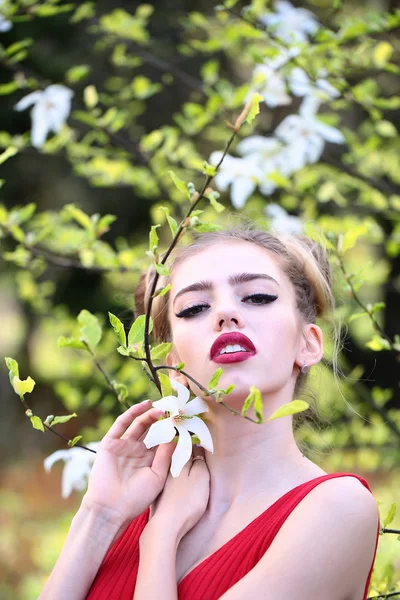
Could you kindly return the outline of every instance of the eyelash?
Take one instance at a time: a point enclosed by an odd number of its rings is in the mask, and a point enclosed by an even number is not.
[[[266,294],[259,293],[246,296],[241,301],[244,302],[247,300],[256,298],[262,300],[262,302],[252,302],[249,304],[261,305],[265,305],[270,303],[276,300],[279,296],[272,294]],[[204,312],[203,310],[199,310],[196,312],[192,312],[197,309],[209,308],[209,304],[196,304],[181,311],[180,313],[176,314],[176,317],[181,318],[191,318],[196,316],[202,312]]]

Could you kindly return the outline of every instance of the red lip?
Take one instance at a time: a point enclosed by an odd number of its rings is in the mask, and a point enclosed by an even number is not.
[[[221,334],[214,342],[210,350],[210,360],[223,363],[237,362],[252,357],[256,352],[256,348],[250,339],[242,333],[236,332]],[[245,348],[247,352],[238,352],[236,353],[219,355],[220,350],[227,345],[233,345],[235,344],[239,344]]]

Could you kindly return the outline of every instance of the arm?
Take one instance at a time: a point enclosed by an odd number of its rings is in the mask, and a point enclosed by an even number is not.
[[[176,555],[179,542],[198,521],[205,512],[209,497],[209,473],[205,461],[189,461],[177,478],[168,477],[163,491],[152,506],[152,515],[140,538],[140,555],[138,572],[134,596],[134,600],[177,600],[176,561]],[[204,455],[197,447],[193,452],[198,455]]]
[[[54,568],[38,600],[84,600],[96,575],[106,553],[119,529],[121,524],[104,512],[95,512],[81,505],[73,520],[65,544]]]
[[[147,450],[140,438],[149,426],[158,420],[161,411],[151,408],[151,402],[145,402],[133,406],[118,417],[98,447],[96,458],[90,476],[88,489],[82,501],[81,506],[74,518],[63,549],[54,569],[40,596],[40,600],[84,600],[108,549],[132,520],[143,512],[159,495],[163,487],[167,476],[174,444],[164,444],[155,450]]]
[[[134,596],[134,600],[154,600],[161,598],[164,600],[178,600],[176,576],[176,555],[179,542],[179,538],[175,531],[166,527],[162,529],[153,526],[151,520],[142,533],[140,540],[140,560]]]
[[[366,583],[373,559],[379,516],[376,502],[372,494],[355,479],[350,477],[326,481],[310,492],[296,508],[284,524],[268,550],[257,564],[250,572],[223,595],[220,600],[242,600],[255,597],[261,600],[285,600],[292,598],[303,600],[362,600]]]

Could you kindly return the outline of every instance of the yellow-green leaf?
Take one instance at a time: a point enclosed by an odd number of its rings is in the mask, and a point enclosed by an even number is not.
[[[383,528],[385,528],[390,524],[392,523],[396,514],[397,506],[396,508],[396,503],[393,503],[390,508],[386,517],[384,520],[383,524]]]
[[[139,315],[136,319],[132,325],[128,334],[128,346],[129,346],[143,342],[145,326],[145,315]],[[152,319],[150,317],[149,329],[149,333],[152,331],[153,323]]]
[[[257,420],[260,423],[262,423],[264,419],[263,414],[263,403],[261,393],[255,386],[251,386],[254,388],[254,409]]]
[[[223,373],[223,369],[221,368],[217,368],[209,382],[208,381],[207,389],[210,390],[218,386],[219,380]]]
[[[93,108],[97,105],[98,101],[98,94],[95,86],[93,85],[89,85],[83,90],[83,94],[85,105],[89,108]]]
[[[293,401],[284,405],[280,407],[275,411],[273,413],[266,421],[268,421],[284,417],[302,412],[308,409],[309,405],[307,402],[299,400],[293,400]]]
[[[122,323],[115,315],[109,312],[108,314],[109,316],[110,322],[117,336],[117,338],[119,342],[122,346],[126,347],[126,335],[123,324]]]
[[[58,344],[59,348],[67,347],[71,347],[77,349],[82,349],[87,351],[88,350],[86,345],[80,340],[76,338],[67,338],[61,335],[58,339]]]
[[[42,421],[40,418],[40,417],[34,415],[30,417],[30,418],[33,428],[34,428],[43,432],[44,432],[44,426]]]
[[[159,275],[164,276],[168,276],[170,275],[170,271],[168,267],[167,268],[164,264],[158,263],[153,263],[153,265]]]
[[[51,426],[58,424],[62,424],[67,422],[71,419],[78,416],[76,415],[78,414],[74,413],[69,415],[58,416],[54,417],[53,421],[51,422]]]
[[[82,436],[80,435],[73,438],[73,439],[68,441],[68,445],[71,447],[75,446],[82,438]]]
[[[160,380],[162,396],[164,397],[173,395],[173,391],[170,378],[165,374],[158,372],[158,376]]]
[[[18,364],[16,360],[10,357],[5,357],[5,359],[6,365],[9,371],[9,376],[11,385],[13,385],[13,381],[14,377],[19,377],[19,368]]]
[[[260,102],[263,101],[263,96],[257,93],[252,95],[251,102],[251,107],[248,113],[246,118],[246,122],[250,124],[252,123],[256,116],[256,115],[260,113]]]
[[[374,50],[373,55],[373,59],[376,66],[380,68],[384,67],[390,59],[392,55],[393,51],[393,46],[389,42],[385,41],[380,41],[377,45]]]
[[[156,229],[161,226],[158,224],[156,225],[151,226],[151,229],[149,233],[149,251],[155,253],[158,247],[159,238]]]
[[[156,360],[162,358],[163,358],[171,351],[172,347],[172,343],[162,343],[151,349],[151,358],[152,360]]]
[[[169,174],[173,182],[178,189],[179,190],[186,195],[189,200],[190,198],[190,193],[186,184],[183,180],[179,179],[174,172],[175,171],[169,170]]]
[[[18,150],[16,147],[10,146],[4,152],[0,154],[0,165],[10,158],[16,154],[17,154]]]
[[[26,380],[20,380],[18,376],[14,376],[12,384],[15,392],[21,397],[25,394],[27,393],[31,393],[33,390],[35,385],[35,381],[29,376]]]
[[[81,339],[88,344],[91,349],[95,350],[102,337],[102,329],[98,320],[97,317],[84,308],[78,315],[78,321],[81,326],[80,333],[81,331]]]

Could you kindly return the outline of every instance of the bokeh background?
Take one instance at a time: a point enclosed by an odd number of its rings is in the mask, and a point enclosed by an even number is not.
[[[110,378],[126,386],[129,403],[158,395],[137,363],[119,355],[107,312],[117,315],[128,330],[134,318],[133,290],[149,259],[146,255],[150,226],[159,224],[160,250],[171,242],[164,206],[179,223],[188,210],[189,201],[173,183],[169,171],[199,190],[204,179],[202,162],[223,148],[231,132],[226,122],[234,122],[252,90],[264,94],[256,120],[242,128],[237,139],[258,135],[267,140],[288,115],[298,115],[303,99],[290,88],[290,69],[303,68],[313,86],[322,78],[339,92],[320,99],[319,119],[342,132],[346,141],[341,145],[324,139],[320,155],[288,173],[275,168],[267,193],[251,170],[255,164],[237,162],[225,172],[233,185],[246,172],[256,188],[245,197],[239,211],[233,202],[233,189],[220,184],[222,212],[203,200],[201,221],[192,225],[198,232],[250,218],[265,229],[274,224],[267,207],[276,204],[284,209],[283,227],[294,222],[323,241],[331,252],[338,320],[343,324],[340,374],[334,377],[332,363],[332,327],[325,323],[326,359],[312,374],[304,397],[316,406],[318,416],[302,424],[296,432],[308,455],[327,471],[350,471],[365,476],[380,504],[383,522],[391,509],[393,520],[387,527],[400,528],[393,504],[400,499],[400,391],[399,387],[400,325],[400,147],[399,10],[395,0],[293,2],[292,8],[310,10],[283,17],[284,3],[255,0],[251,3],[173,0],[150,3],[10,0],[0,4],[0,147],[11,156],[0,165],[2,181],[0,215],[0,354],[18,359],[21,378],[32,376],[37,386],[26,400],[36,416],[79,414],[56,429],[69,438],[80,435],[84,444],[99,440],[123,407],[87,352],[58,345],[59,336],[80,336],[77,314],[84,308],[96,315],[103,334],[95,358]],[[55,562],[83,493],[78,491],[61,498],[62,462],[46,474],[42,461],[55,450],[68,447],[61,438],[34,429],[11,385],[4,361],[0,368],[0,507],[0,598],[28,600],[36,598]],[[34,90],[44,90],[57,83],[73,91],[72,106],[62,130],[37,147],[32,147],[30,110],[15,111],[16,102]],[[370,592],[371,597],[400,590],[399,542],[396,534],[382,534]],[[266,90],[269,79],[255,76],[257,65],[269,65],[279,53],[293,52],[278,70],[285,87]],[[292,38],[312,14],[319,27]],[[312,145],[311,135],[295,128],[292,133]],[[270,101],[283,93],[290,95],[290,102]],[[264,172],[269,158],[259,154],[257,159]],[[240,160],[236,139],[228,152]],[[277,25],[269,25],[268,15],[281,15]],[[99,216],[115,214],[98,228]],[[286,23],[289,39],[278,28]]]

